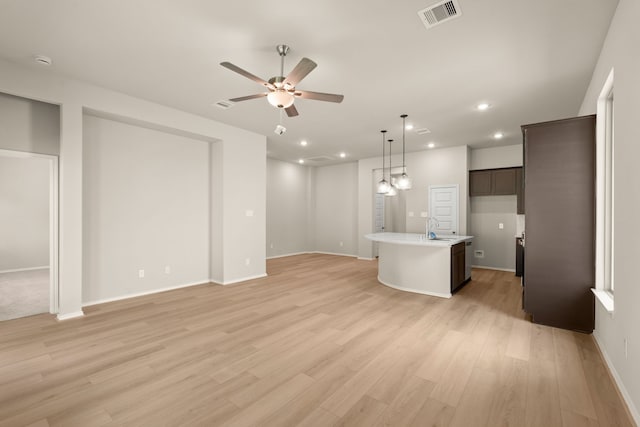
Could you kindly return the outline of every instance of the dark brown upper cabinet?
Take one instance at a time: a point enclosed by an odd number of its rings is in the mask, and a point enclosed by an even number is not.
[[[522,168],[517,167],[515,168],[507,168],[495,169],[477,170],[469,171],[469,196],[475,196],[500,195],[514,195],[518,193],[518,185],[517,176]]]
[[[493,192],[494,195],[509,195],[516,194],[516,168],[510,168],[506,169],[497,169],[493,171],[493,185],[494,183]]]
[[[491,195],[493,186],[492,184],[493,180],[493,174],[492,170],[480,170],[476,171],[469,171],[469,186],[470,196],[478,196]]]

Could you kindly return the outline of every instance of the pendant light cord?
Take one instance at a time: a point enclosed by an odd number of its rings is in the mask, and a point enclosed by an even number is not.
[[[385,180],[385,165],[386,167],[385,160],[385,151],[386,153],[385,144],[385,135],[387,131],[385,130],[381,130],[382,135],[383,153],[383,175],[382,179]]]
[[[400,116],[403,120],[403,173],[406,173],[405,152],[405,131],[406,127],[405,123],[407,115],[405,114],[404,114]]]
[[[391,158],[392,152],[391,146],[392,146],[393,139],[388,139],[389,145],[389,184],[392,185],[392,162]]]

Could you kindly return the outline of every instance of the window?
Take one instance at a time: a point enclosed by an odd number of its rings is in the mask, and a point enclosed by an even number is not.
[[[614,75],[612,69],[598,98],[597,113],[596,174],[597,183],[596,212],[596,285],[595,294],[609,312],[613,312],[614,284],[614,224],[613,220],[614,210],[614,126]]]

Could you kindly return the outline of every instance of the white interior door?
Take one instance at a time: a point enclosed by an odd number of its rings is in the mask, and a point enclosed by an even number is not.
[[[379,194],[375,193],[374,220],[374,232],[378,233],[379,232],[384,232],[385,230],[384,224],[385,216],[385,198],[384,194]]]
[[[429,187],[429,217],[436,219],[432,223],[431,231],[433,231],[437,234],[451,235],[458,234],[458,184],[454,185],[435,185]]]
[[[374,233],[385,232],[384,222],[385,224],[385,195],[381,194],[374,193]],[[376,257],[378,256],[378,246],[377,242],[373,242],[373,256]]]

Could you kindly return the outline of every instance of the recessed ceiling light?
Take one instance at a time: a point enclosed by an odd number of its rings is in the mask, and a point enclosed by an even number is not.
[[[52,60],[51,58],[44,55],[35,55],[34,58],[34,62],[41,65],[49,66],[52,64]]]
[[[502,139],[504,135],[502,132],[497,132],[492,136],[496,139]]]
[[[346,157],[346,153],[345,152],[342,152],[338,155],[342,158],[345,158]]]
[[[407,124],[405,127],[406,130],[411,130],[415,127],[411,124]]]
[[[490,106],[490,104],[486,103],[481,103],[476,106],[477,110],[482,111],[487,110]]]
[[[304,159],[299,159],[298,162],[300,164],[304,164]]]
[[[426,146],[429,148],[433,148],[435,147],[435,143],[431,142],[433,143],[430,143]]]
[[[300,143],[301,146],[307,146],[308,144],[309,143],[305,140],[302,140]]]

